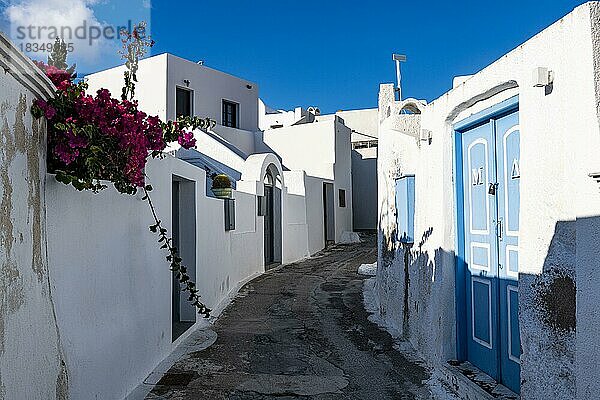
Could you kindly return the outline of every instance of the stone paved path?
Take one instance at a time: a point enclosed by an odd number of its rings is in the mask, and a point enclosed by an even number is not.
[[[428,373],[422,366],[410,361],[395,349],[392,337],[369,321],[362,302],[363,277],[356,273],[359,264],[375,262],[376,258],[376,246],[374,238],[370,237],[360,244],[333,247],[308,260],[285,266],[265,274],[246,285],[212,328],[217,334],[217,341],[205,350],[189,354],[177,362],[152,390],[146,399],[295,399],[299,398],[320,399],[427,399],[432,397],[423,382],[429,378]]]

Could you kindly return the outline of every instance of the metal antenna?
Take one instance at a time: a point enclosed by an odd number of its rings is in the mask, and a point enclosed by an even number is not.
[[[398,94],[398,100],[402,100],[401,85],[401,70],[400,63],[405,61],[406,63],[407,59],[406,55],[398,54],[394,54],[393,53],[392,58],[395,62],[396,66],[397,84],[396,91]]]

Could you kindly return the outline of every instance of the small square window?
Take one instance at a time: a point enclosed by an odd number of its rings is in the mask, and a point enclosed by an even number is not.
[[[239,104],[230,101],[224,100],[222,102],[222,125],[227,127],[238,128],[238,120]]]
[[[192,116],[193,91],[185,88],[177,87],[176,92],[176,117],[185,116]]]
[[[346,207],[346,191],[342,189],[339,189],[339,207],[344,208]]]

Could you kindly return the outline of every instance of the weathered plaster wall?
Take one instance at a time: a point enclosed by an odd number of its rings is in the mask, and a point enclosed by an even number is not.
[[[0,73],[0,183],[0,399],[67,399],[69,395],[67,367],[64,362],[61,339],[54,312],[53,294],[49,285],[45,210],[46,202],[44,194],[45,180],[46,128],[44,122],[33,119],[29,110],[33,100],[37,97],[48,98],[32,88],[43,88],[46,93],[52,92],[52,87],[31,62],[15,50],[9,42],[0,33],[0,66],[6,69]]]
[[[577,308],[576,322],[577,326],[577,398],[582,400],[596,397],[600,390],[600,381],[597,370],[600,363],[600,346],[598,346],[598,332],[600,332],[600,313],[597,306],[600,302],[600,292],[597,287],[600,277],[600,245],[597,236],[600,231],[600,185],[590,185],[588,174],[600,172],[600,158],[598,154],[600,138],[600,3],[591,3],[590,8],[591,42],[594,75],[596,118],[589,114],[589,129],[581,139],[577,141],[578,153],[577,157],[580,161],[580,168],[577,173],[578,188],[576,202],[579,209],[576,224]]]
[[[395,314],[396,324],[431,363],[439,363],[456,356],[454,296],[455,205],[453,191],[453,124],[518,93],[519,97],[521,135],[521,204],[519,309],[522,348],[521,393],[524,399],[552,398],[561,399],[590,398],[582,393],[596,393],[598,377],[591,367],[596,359],[598,318],[588,318],[595,303],[598,241],[595,219],[600,213],[597,184],[586,175],[599,169],[597,153],[599,147],[597,81],[592,48],[597,49],[598,37],[590,28],[597,26],[598,2],[583,4],[556,23],[430,104],[422,110],[420,129],[432,132],[431,142],[421,141],[414,170],[416,177],[415,245],[410,254],[407,280],[397,260],[386,268],[385,254],[379,255],[382,261],[378,275],[379,291],[383,291],[381,311]],[[403,116],[394,116],[394,99],[389,95],[380,102],[380,167],[379,180],[385,178],[384,171],[392,170],[388,147],[382,144],[386,137],[395,135],[392,127],[401,124]],[[392,196],[387,182],[380,182],[380,230],[383,245],[395,225],[386,219]],[[534,67],[547,67],[554,72],[555,80],[551,88],[533,88],[531,78]],[[576,379],[576,346],[580,355],[588,351],[589,357],[583,369],[589,371]],[[413,164],[394,156],[407,169]],[[396,251],[394,261],[404,256],[402,251]],[[575,287],[579,293],[576,318]],[[405,153],[416,146],[406,144]],[[587,278],[582,282],[580,273]]]
[[[392,329],[399,334],[403,334],[402,329],[405,310],[405,284],[407,275],[405,270],[404,251],[396,241],[396,227],[395,180],[404,175],[414,174],[416,166],[416,137],[420,122],[420,115],[399,115],[399,109],[393,114],[399,117],[397,129],[390,129],[390,123],[393,119],[388,118],[387,110],[390,106],[390,116],[394,96],[393,85],[381,85],[379,96],[380,109],[379,152],[377,161],[378,183],[378,254],[377,289],[380,301],[380,315]]]

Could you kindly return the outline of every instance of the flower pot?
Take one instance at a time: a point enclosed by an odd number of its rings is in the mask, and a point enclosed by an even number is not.
[[[218,198],[223,198],[223,199],[227,198],[231,198],[232,194],[232,188],[213,188],[211,189],[214,195]]]

